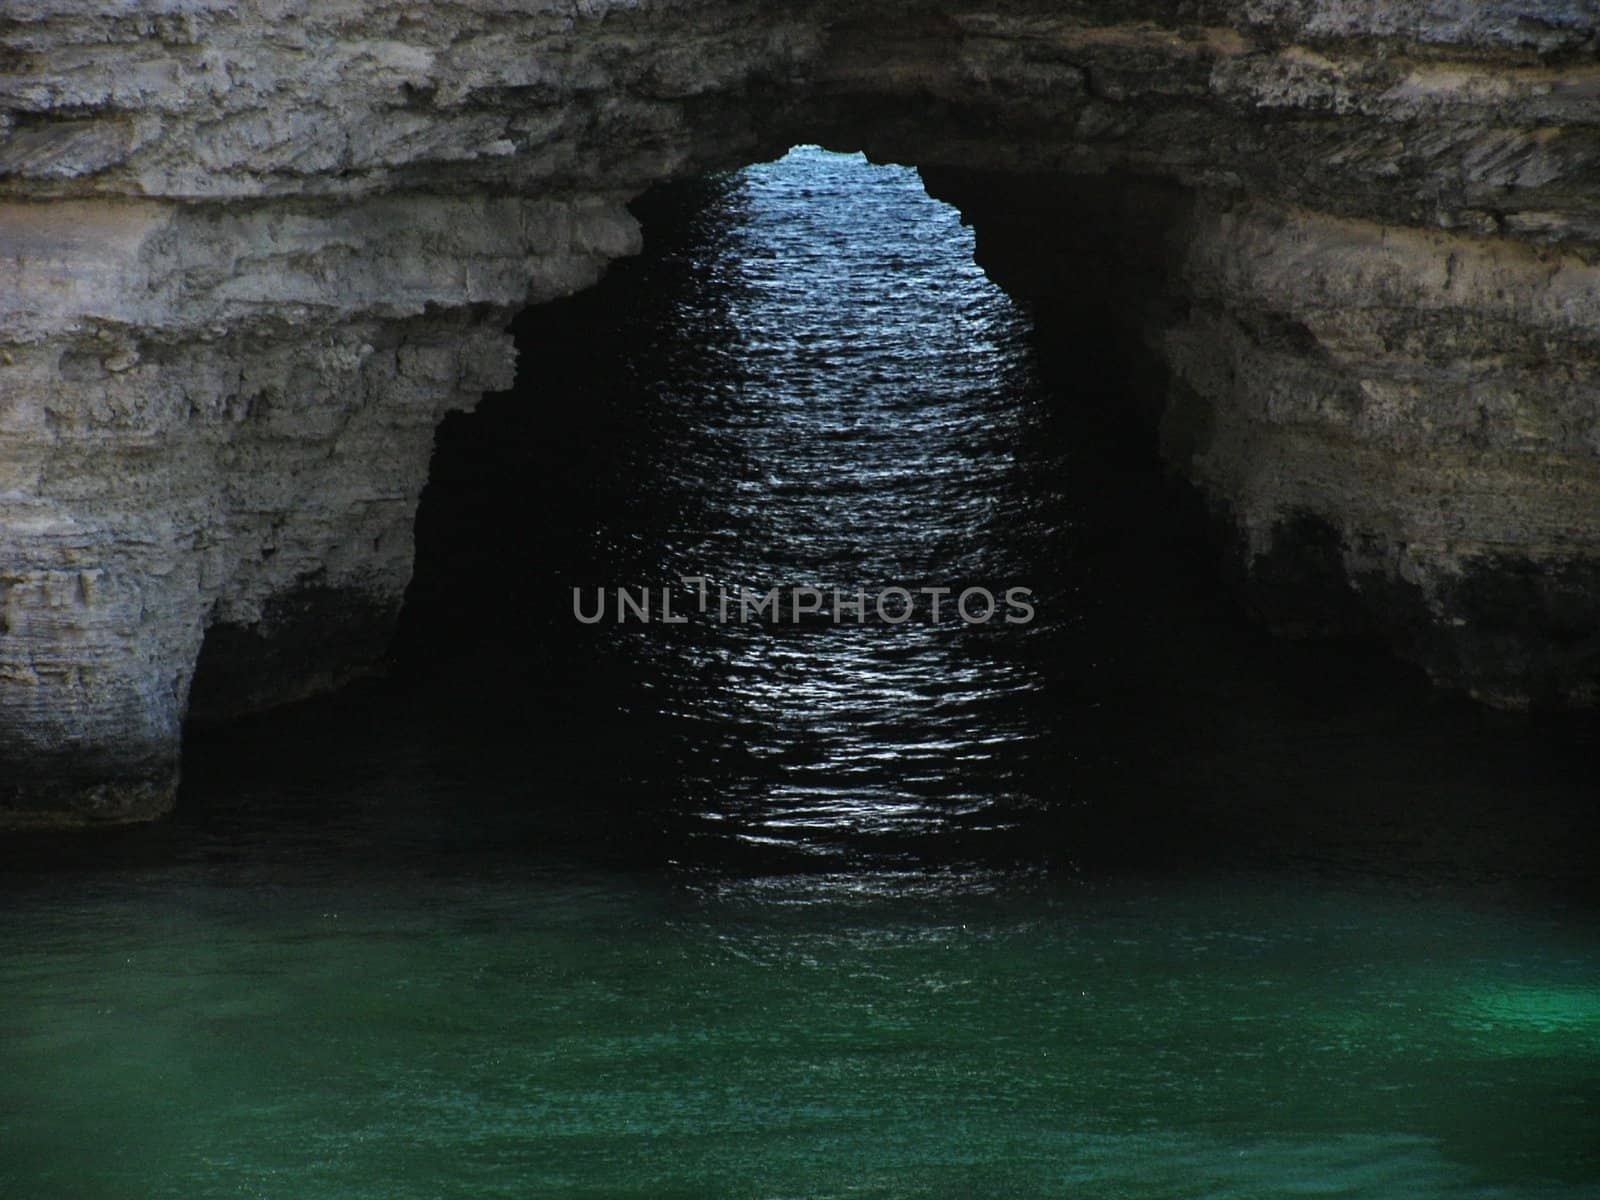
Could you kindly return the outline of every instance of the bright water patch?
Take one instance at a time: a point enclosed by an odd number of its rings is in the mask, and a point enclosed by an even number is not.
[[[948,587],[947,615],[963,587],[1042,586],[1043,567],[1069,522],[1036,482],[1057,449],[1037,434],[1044,397],[1030,369],[1027,318],[973,263],[973,238],[952,209],[927,197],[915,172],[806,148],[743,172],[716,198],[717,234],[689,246],[682,266],[693,280],[668,318],[673,345],[648,387],[617,402],[619,419],[645,423],[649,434],[622,439],[624,468],[579,517],[595,529],[588,569],[603,582],[670,584],[685,576],[707,577],[714,592],[814,586],[827,593]],[[673,773],[681,801],[698,791],[702,836],[772,851],[826,858],[1007,819],[1008,784],[1041,734],[1032,700],[1040,688],[1037,665],[1013,653],[1023,634],[931,622],[931,599],[921,599],[919,619],[902,626],[703,626],[674,639],[662,627],[572,631],[604,657],[643,664],[649,691],[623,701],[696,749]]]
[[[1474,990],[1461,1005],[1457,1018],[1482,1037],[1481,1042],[1490,1052],[1529,1055],[1541,1052],[1562,1057],[1578,1056],[1600,1059],[1600,987],[1592,979],[1581,983],[1491,983]],[[1562,975],[1581,975],[1582,960],[1575,960]]]

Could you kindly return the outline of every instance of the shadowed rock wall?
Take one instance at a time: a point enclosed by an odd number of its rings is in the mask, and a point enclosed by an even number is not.
[[[0,0],[0,821],[15,827],[140,819],[171,804],[184,714],[231,716],[339,683],[380,649],[410,573],[412,521],[439,417],[510,381],[509,316],[520,307],[582,288],[640,243],[625,202],[656,181],[768,158],[803,140],[914,163],[977,224],[981,256],[1000,282],[1068,316],[1090,267],[1129,334],[1161,362],[1143,395],[1169,461],[1207,494],[1263,616],[1289,633],[1373,627],[1438,679],[1498,704],[1593,703],[1600,673],[1600,13],[1595,2],[951,3],[471,0],[465,3]],[[202,687],[189,688],[209,628]]]

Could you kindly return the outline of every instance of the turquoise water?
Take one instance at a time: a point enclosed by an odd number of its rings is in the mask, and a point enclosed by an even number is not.
[[[419,574],[392,674],[323,701],[190,739],[178,818],[124,835],[0,846],[0,1196],[7,1200],[492,1197],[1421,1198],[1600,1196],[1600,935],[1595,920],[1595,725],[1493,714],[1438,694],[1380,654],[1273,643],[1232,610],[1161,471],[1117,432],[1122,371],[1097,330],[1062,344],[972,266],[972,235],[906,171],[813,150],[645,203],[648,252],[591,293],[520,323],[524,384],[443,428],[419,527]],[[1040,618],[1024,630],[911,623],[900,627],[576,626],[571,586],[665,584],[684,572],[765,584],[1031,584]]]
[[[752,1196],[1594,1196],[1600,1000],[1593,935],[1551,920],[1475,911],[1455,900],[1241,882],[1082,887],[987,873],[756,878],[710,883],[544,868],[496,879],[413,879],[407,887],[351,887],[292,877],[277,884],[107,882],[75,896],[45,894],[18,911],[4,935],[4,1195],[92,1197]]]

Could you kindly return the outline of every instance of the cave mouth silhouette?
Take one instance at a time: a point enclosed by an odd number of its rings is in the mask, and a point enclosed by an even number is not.
[[[706,339],[706,330],[750,317],[739,294],[751,205],[738,173],[660,186],[635,202],[646,245],[588,292],[526,310],[517,321],[519,384],[444,422],[417,524],[417,567],[385,683],[453,763],[474,761],[491,782],[464,803],[490,827],[543,806],[538,835],[633,861],[698,863],[710,869],[820,871],[864,861],[1027,863],[1075,872],[1192,872],[1321,856],[1352,869],[1471,871],[1588,887],[1500,785],[1511,760],[1540,755],[1551,794],[1570,795],[1581,732],[1522,731],[1430,689],[1420,674],[1365,642],[1291,643],[1273,639],[1243,612],[1218,561],[1208,516],[1192,489],[1164,469],[1140,393],[1160,371],[1110,306],[1071,296],[1056,303],[1011,299],[986,282],[992,303],[1013,313],[1012,366],[999,403],[1017,426],[1024,536],[1049,618],[1017,638],[952,635],[942,665],[951,678],[1000,662],[1027,686],[983,697],[959,719],[989,721],[996,753],[922,755],[906,743],[933,744],[912,704],[895,730],[892,707],[867,711],[837,630],[584,627],[572,618],[571,587],[661,582],[676,562],[667,551],[714,506],[746,494],[755,510],[784,506],[793,462],[748,473],[754,402],[749,347]],[[1462,804],[1480,817],[1445,836],[1453,848],[1431,866],[1415,856]],[[1446,776],[1416,791],[1417,744],[1458,757]],[[1373,844],[1369,830],[1399,821],[1416,836]],[[877,723],[878,743],[849,742],[840,731]],[[812,703],[820,674],[836,709]],[[903,812],[903,822],[865,819],[881,811]]]
[[[1152,371],[1113,309],[1058,292],[1052,304],[1009,296],[976,263],[973,231],[909,169],[804,147],[771,164],[654,189],[634,204],[646,245],[593,289],[520,315],[518,385],[443,423],[417,523],[417,565],[395,652],[401,674],[480,706],[481,726],[517,730],[548,769],[666,856],[791,870],[907,856],[923,863],[1038,857],[1039,816],[1068,790],[1107,787],[1145,738],[1181,743],[1191,681],[1218,673],[1193,659],[1225,631],[1235,654],[1260,654],[1262,641],[1228,602],[1197,499],[1165,473],[1133,390]],[[583,625],[574,618],[571,590],[671,584],[705,574],[725,585],[949,586],[1031,587],[1042,616],[1026,629],[933,629],[928,605],[905,627]],[[1151,826],[1140,852],[1173,858],[1199,835],[1149,788],[1139,805],[1096,806],[1093,834],[1059,833],[1074,860],[1120,853],[1134,822]],[[1187,625],[1167,611],[1174,596],[1185,597]]]
[[[630,205],[645,231],[641,255],[617,261],[595,288],[524,310],[511,327],[518,345],[518,382],[506,392],[486,396],[473,412],[452,414],[443,421],[417,523],[417,564],[395,648],[401,661],[416,664],[478,638],[496,642],[525,623],[510,608],[484,620],[482,603],[525,604],[547,552],[507,554],[504,536],[562,540],[591,518],[593,475],[606,467],[630,412],[701,356],[739,354],[734,341],[695,340],[673,326],[686,303],[712,309],[727,303],[729,263],[740,260],[736,233],[743,215],[738,171],[654,186]],[[1039,395],[1053,397],[1039,428],[1047,439],[1070,438],[1092,448],[1076,456],[1073,479],[1087,558],[1157,535],[1166,556],[1221,596],[1228,584],[1209,547],[1210,525],[1198,496],[1161,466],[1153,423],[1165,370],[1108,294],[1144,284],[1143,275],[1107,287],[1111,266],[1103,249],[1075,278],[986,284],[1014,312],[1014,368],[1027,374]],[[947,226],[924,236],[950,236],[949,225],[971,223],[930,189],[893,219],[914,222],[937,210]],[[849,159],[866,180],[876,171],[895,170],[924,187],[916,168],[874,166],[861,157],[800,145],[788,157],[755,167],[779,170],[799,151]],[[1111,222],[1120,185],[1088,183],[1078,198],[1084,211]],[[827,203],[803,177],[791,183],[794,210]],[[561,622],[572,619],[569,593],[546,587]],[[976,187],[948,171],[937,174],[943,186]],[[731,367],[725,380],[704,385],[710,390],[740,386]],[[892,291],[893,259],[883,260],[885,291]],[[617,578],[595,576],[589,583],[615,586]],[[882,353],[916,353],[910,342]],[[1003,243],[1007,232],[996,228],[986,240]],[[977,263],[988,273],[980,232]],[[973,252],[971,234],[962,230],[966,255]],[[677,469],[658,461],[655,472]]]

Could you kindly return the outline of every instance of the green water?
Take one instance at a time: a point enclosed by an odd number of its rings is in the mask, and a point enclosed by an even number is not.
[[[576,870],[469,881],[420,877],[384,890],[307,878],[285,887],[105,883],[72,900],[50,889],[13,912],[0,944],[5,1012],[0,1068],[1,1195],[21,1197],[844,1196],[1595,1196],[1600,989],[1594,936],[1556,921],[1480,913],[1458,899],[1241,881],[1089,887],[988,872],[760,879],[705,884]]]

